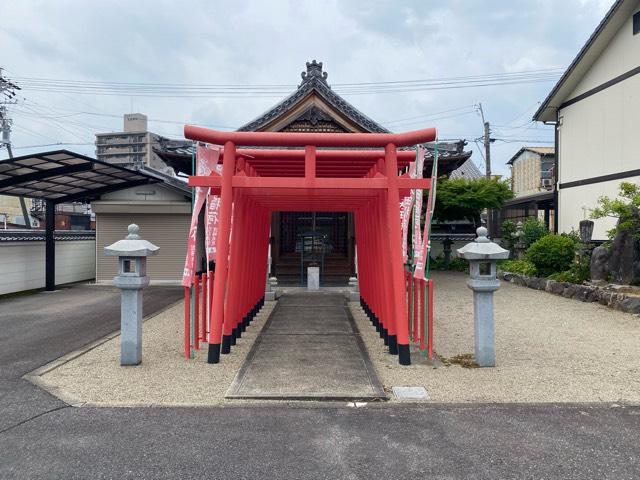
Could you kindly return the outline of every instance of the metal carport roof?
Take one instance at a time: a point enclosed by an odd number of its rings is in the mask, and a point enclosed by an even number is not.
[[[16,157],[0,161],[0,195],[19,196],[46,200],[45,253],[45,288],[49,291],[55,290],[55,243],[54,239],[55,219],[55,204],[93,199],[103,194],[145,184],[158,183],[162,181],[159,177],[103,162],[68,150],[57,150]]]
[[[144,184],[160,182],[160,180],[150,175],[107,163],[67,150],[58,150],[16,157],[0,161],[0,195],[22,196],[47,200],[57,203],[71,202],[95,198],[102,194]]]

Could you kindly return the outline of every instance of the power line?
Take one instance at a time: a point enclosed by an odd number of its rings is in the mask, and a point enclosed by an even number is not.
[[[117,96],[196,98],[206,97],[229,98],[251,98],[277,96],[290,93],[295,86],[288,85],[180,84],[173,84],[72,80],[30,77],[20,77],[23,85],[29,90],[47,92]],[[561,69],[538,70],[457,77],[446,77],[429,79],[333,84],[331,88],[344,95],[361,95],[395,93],[505,85],[556,81],[562,73]]]
[[[54,143],[42,144],[32,145],[13,147],[15,150],[35,148],[39,148],[55,146],[83,146],[94,145],[94,143],[79,143],[59,142]]]

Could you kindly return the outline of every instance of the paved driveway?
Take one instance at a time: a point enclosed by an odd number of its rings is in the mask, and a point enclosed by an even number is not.
[[[370,405],[363,408],[347,408],[344,403],[253,406],[210,408],[72,408],[22,379],[22,375],[117,328],[117,293],[90,287],[78,287],[51,294],[39,294],[0,301],[0,479],[35,478],[167,478],[286,479],[465,478],[640,478],[640,461],[637,453],[640,442],[640,408],[610,405],[440,405],[420,407]],[[179,299],[180,289],[149,289],[146,296],[147,314]]]

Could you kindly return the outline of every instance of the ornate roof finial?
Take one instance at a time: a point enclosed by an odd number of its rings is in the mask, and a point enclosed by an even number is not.
[[[301,85],[307,82],[317,80],[322,82],[326,84],[326,80],[328,76],[327,72],[322,71],[323,62],[317,62],[315,59],[311,62],[306,62],[306,72],[301,72],[302,81]]]

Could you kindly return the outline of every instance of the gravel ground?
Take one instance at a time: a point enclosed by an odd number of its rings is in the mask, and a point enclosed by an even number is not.
[[[589,402],[640,403],[640,318],[596,304],[581,302],[502,282],[501,288],[495,295],[495,311],[497,366],[493,368],[464,368],[458,365],[444,366],[438,362],[431,365],[419,360],[418,351],[412,351],[413,364],[408,368],[397,365],[397,358],[389,355],[375,331],[357,303],[349,304],[380,378],[386,389],[396,386],[425,386],[433,402]],[[442,358],[450,358],[457,355],[473,353],[473,316],[472,293],[466,286],[466,276],[462,274],[434,272],[435,310],[434,343],[437,355]]]
[[[119,364],[120,336],[114,338],[39,377],[39,384],[55,392],[61,392],[64,400],[77,404],[134,406],[151,405],[176,405],[195,406],[220,404],[225,402],[224,396],[276,302],[267,302],[263,308],[232,349],[231,355],[223,355],[220,364],[210,365],[206,363],[207,352],[206,347],[196,352],[196,358],[188,361],[184,358],[182,347],[183,303],[179,303],[143,323],[143,360],[141,365],[122,368]]]
[[[397,357],[389,356],[375,331],[357,303],[349,304],[382,384],[389,392],[393,386],[425,386],[432,402],[522,402],[526,403],[583,402],[640,403],[640,318],[596,304],[588,304],[503,282],[495,297],[497,368],[467,368],[422,360],[417,349],[412,351],[413,364],[409,367],[398,366]],[[144,323],[143,363],[139,367],[119,367],[119,336],[41,376],[40,383],[63,392],[63,398],[100,405],[215,405],[243,401],[223,399],[225,394],[275,303],[267,304],[229,355],[223,356],[221,364],[206,365],[206,350],[198,351],[195,360],[186,361],[181,353],[182,305],[178,304]],[[466,275],[435,272],[435,351],[440,358],[447,359],[457,355],[473,353],[473,326],[472,293],[466,286]]]

